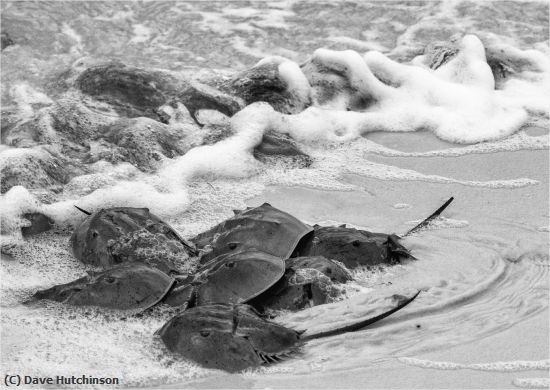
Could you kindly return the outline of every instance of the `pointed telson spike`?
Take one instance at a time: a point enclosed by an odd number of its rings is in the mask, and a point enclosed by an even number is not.
[[[302,341],[306,341],[310,340],[337,335],[360,330],[387,317],[396,312],[400,310],[412,302],[419,295],[421,291],[419,290],[415,295],[410,298],[399,303],[396,307],[377,316],[345,326],[335,329],[314,334],[305,336],[301,338]]]
[[[77,207],[79,206],[74,205],[74,207],[83,213],[87,215],[91,215],[92,213],[82,209],[83,208]]]
[[[450,204],[454,199],[454,197],[449,198],[444,204],[422,222],[411,229],[406,233],[401,237],[405,237],[423,228],[427,225],[434,219],[442,213]]]

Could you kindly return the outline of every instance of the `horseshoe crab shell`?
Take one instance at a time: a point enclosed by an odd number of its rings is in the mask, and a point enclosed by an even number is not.
[[[342,226],[338,227],[332,226],[327,227],[314,225],[314,237],[310,244],[304,251],[308,256],[321,256],[342,262],[345,266],[350,268],[362,265],[370,265],[394,263],[398,262],[402,258],[408,258],[412,257],[407,249],[398,243],[399,237],[391,234],[375,233]]]
[[[156,332],[170,351],[178,353],[208,368],[222,369],[231,372],[237,372],[249,367],[255,367],[270,361],[276,361],[281,357],[295,349],[299,342],[299,333],[293,330],[265,320],[257,315],[252,308],[244,305],[234,305],[217,304],[194,308],[186,311],[170,320],[160,329]]]
[[[283,259],[289,258],[297,248],[303,246],[311,238],[312,228],[285,212],[273,207],[268,202],[256,208],[250,208],[239,213],[209,230],[196,236],[192,241],[200,248],[210,245],[212,250],[203,254],[201,262],[206,262],[222,254],[238,252],[253,248]]]
[[[117,264],[129,261],[140,261],[145,262],[168,273],[173,272],[178,273],[178,262],[184,261],[190,256],[197,255],[194,246],[185,240],[165,222],[145,208],[116,207],[116,208],[103,209],[89,216],[78,226],[71,237],[71,244],[74,256],[84,263],[107,268]]]
[[[285,262],[287,269],[291,268],[295,270],[300,269],[309,268],[317,270],[329,277],[332,282],[345,283],[353,279],[350,273],[343,264],[333,260],[328,259],[322,256],[304,256],[302,257],[298,257],[287,259]]]
[[[336,262],[320,256],[313,257],[299,257],[286,260],[286,270],[284,276],[268,290],[248,302],[259,311],[274,310],[298,310],[308,307],[327,303],[332,301],[342,294],[342,289],[337,285],[352,280],[351,275],[347,269]]]
[[[96,306],[124,310],[144,310],[155,305],[166,296],[174,284],[175,280],[159,270],[147,266],[143,264],[136,263],[134,264],[125,264],[100,272],[91,272],[86,276],[69,283],[55,286],[45,290],[39,291],[34,295],[34,299],[47,299],[79,306]]]
[[[264,292],[281,279],[285,271],[285,264],[282,259],[259,251],[251,250],[243,252],[222,255],[200,268],[194,275],[187,278],[181,282],[179,287],[175,288],[168,296],[165,302],[170,305],[175,306],[182,305],[187,302],[191,306],[197,306],[215,303],[244,303]]]
[[[278,362],[290,356],[306,341],[360,330],[392,314],[408,305],[418,296],[419,292],[410,298],[399,297],[393,300],[392,308],[373,317],[355,322],[338,328],[308,335],[301,331],[293,330],[266,320],[258,315],[257,311],[246,305],[232,305],[222,304],[201,306],[187,310],[171,319],[154,334],[158,334],[170,352],[177,353],[206,367],[235,372],[251,367]]]

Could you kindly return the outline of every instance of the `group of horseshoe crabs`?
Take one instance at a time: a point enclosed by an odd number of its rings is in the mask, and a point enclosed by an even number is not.
[[[262,206],[235,212],[234,216],[189,240],[185,239],[166,223],[145,208],[115,207],[92,213],[79,209],[88,216],[76,229],[70,239],[74,256],[82,262],[102,269],[71,282],[37,292],[33,299],[47,299],[80,306],[89,305],[121,310],[143,311],[159,304],[166,304],[182,310],[156,332],[170,350],[207,367],[233,371],[279,361],[308,340],[358,330],[399,310],[414,300],[418,293],[411,297],[395,295],[393,308],[372,318],[326,332],[303,336],[304,331],[295,331],[269,321],[264,313],[273,310],[297,310],[329,302],[339,294],[338,285],[353,279],[347,267],[362,265],[390,264],[413,257],[399,242],[400,237],[394,234],[374,233],[344,226],[310,226],[265,202]],[[440,214],[452,202],[452,197],[433,214],[406,234],[412,233]],[[183,271],[191,258],[200,259],[198,269],[189,275]]]

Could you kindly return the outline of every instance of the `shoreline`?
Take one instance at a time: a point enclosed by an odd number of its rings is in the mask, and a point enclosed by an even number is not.
[[[362,388],[395,388],[412,389],[427,388],[450,389],[518,389],[512,382],[517,379],[548,377],[549,372],[540,370],[529,370],[512,372],[463,369],[447,369],[425,368],[408,365],[398,360],[399,356],[394,356],[360,369],[353,369],[337,374],[320,372],[308,375],[283,375],[244,377],[244,375],[233,375],[223,374],[214,377],[186,383],[186,388],[201,389],[224,388],[247,388],[251,389],[270,388],[290,389],[331,388],[357,389]],[[445,351],[441,350],[415,356],[415,358],[438,362],[448,362],[469,364],[516,361],[537,361],[549,358],[548,350],[543,348],[549,344],[548,326],[548,310],[545,310],[500,333],[466,344],[452,347]],[[532,334],[536,332],[537,337],[526,339],[528,342],[521,342],[521,335],[525,333]],[[173,389],[178,386],[168,386]]]

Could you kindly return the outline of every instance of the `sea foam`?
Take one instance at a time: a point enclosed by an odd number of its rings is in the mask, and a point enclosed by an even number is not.
[[[482,182],[473,180],[467,181],[421,173],[368,161],[362,154],[366,149],[388,155],[408,155],[367,142],[360,136],[371,131],[403,131],[428,130],[445,140],[457,143],[478,143],[469,147],[413,155],[458,155],[499,150],[537,149],[547,147],[547,137],[528,137],[520,133],[513,135],[528,119],[528,103],[519,94],[512,100],[494,89],[494,80],[486,60],[483,45],[476,36],[467,35],[462,38],[457,56],[436,70],[395,62],[379,52],[371,51],[363,55],[350,50],[342,51],[319,49],[301,66],[283,57],[268,57],[256,64],[276,63],[281,78],[293,99],[301,104],[312,101],[313,105],[294,115],[278,113],[269,105],[261,102],[250,104],[231,118],[223,119],[231,128],[232,135],[214,144],[194,147],[181,157],[164,160],[162,168],[155,174],[114,175],[110,173],[95,172],[90,175],[73,178],[57,201],[42,209],[58,223],[75,223],[79,218],[71,205],[77,204],[92,211],[105,207],[123,204],[136,207],[148,207],[162,216],[175,215],[185,210],[190,205],[187,189],[192,182],[209,178],[226,178],[238,180],[256,175],[263,184],[308,185],[313,187],[344,190],[353,188],[339,180],[342,174],[351,173],[383,180],[420,180],[438,183],[454,183],[491,188],[515,188],[538,184],[534,179],[522,178]],[[278,168],[270,169],[255,159],[252,152],[267,131],[276,131],[291,135],[317,160],[309,170]],[[23,86],[12,91],[26,118],[33,114],[33,104],[51,104],[49,97]],[[509,50],[513,56],[534,62],[521,81],[528,84],[539,79],[537,74],[547,72],[547,63],[542,55],[529,52]],[[16,152],[4,149],[0,154],[6,162]],[[5,213],[9,227],[21,224]],[[327,96],[327,85],[336,88]],[[6,194],[8,200],[16,198]],[[31,199],[28,194],[21,199]]]

